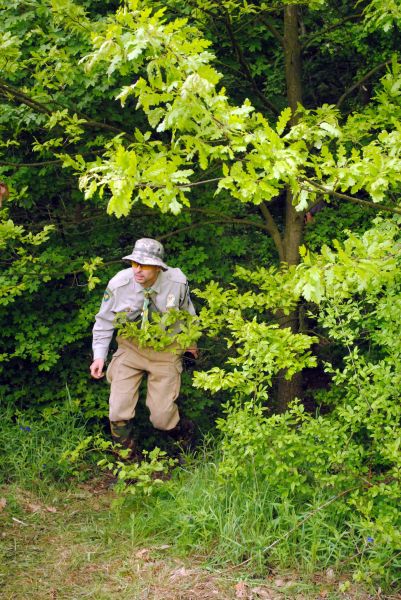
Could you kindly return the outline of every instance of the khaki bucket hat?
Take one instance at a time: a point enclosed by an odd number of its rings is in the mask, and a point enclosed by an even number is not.
[[[163,262],[164,252],[163,245],[155,239],[147,238],[142,238],[137,240],[131,254],[123,257],[123,260],[139,262],[138,264],[159,266],[164,270],[168,270],[168,266]]]

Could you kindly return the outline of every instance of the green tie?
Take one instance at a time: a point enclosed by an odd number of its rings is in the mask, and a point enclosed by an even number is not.
[[[142,312],[142,318],[141,329],[145,329],[144,328],[149,321],[149,306],[151,298],[151,294],[155,291],[151,288],[145,288],[144,291],[144,300]]]

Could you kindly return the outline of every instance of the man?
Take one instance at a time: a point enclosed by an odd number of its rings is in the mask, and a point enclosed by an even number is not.
[[[165,313],[170,309],[183,310],[194,316],[195,311],[190,298],[187,279],[180,269],[168,267],[163,260],[164,252],[162,244],[155,239],[143,238],[137,241],[131,254],[122,258],[131,263],[131,268],[120,271],[110,280],[93,328],[93,361],[90,367],[91,376],[97,380],[104,376],[103,369],[114,330],[114,321],[117,313],[126,313],[129,320],[139,319],[142,327],[146,326],[146,322],[151,321],[153,312]],[[168,351],[156,351],[151,348],[140,348],[134,340],[117,337],[118,347],[108,367],[106,375],[111,387],[109,402],[109,417],[113,441],[131,450],[135,455],[135,445],[133,437],[133,422],[140,384],[144,374],[148,374],[146,403],[150,411],[150,419],[154,427],[179,437],[182,424],[176,402],[180,389],[182,365],[180,355],[172,348]],[[196,347],[186,350],[196,358],[197,352]]]

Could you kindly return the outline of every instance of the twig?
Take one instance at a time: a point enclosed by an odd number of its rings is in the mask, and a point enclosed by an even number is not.
[[[12,517],[12,520],[19,524],[26,526],[28,526],[28,524],[14,517]]]
[[[385,567],[398,557],[401,556],[401,551],[399,552],[393,556],[384,564],[382,568],[384,569]]]
[[[359,87],[369,79],[377,72],[387,65],[390,64],[392,59],[388,59],[373,68],[361,78],[346,90],[345,91],[337,102],[335,106],[339,109],[345,100],[353,91]]]
[[[359,14],[352,15],[345,17],[334,24],[313,35],[303,43],[301,45],[302,49],[307,48],[314,40],[322,37],[327,33],[336,29],[341,26],[346,22],[352,20],[357,20],[363,17],[363,13],[357,13]]]
[[[242,50],[234,34],[230,15],[226,9],[224,9],[226,27],[230,40],[238,61],[246,78],[250,83],[255,93],[265,107],[269,109],[275,116],[279,116],[279,111],[276,107],[261,91],[257,85],[247,62],[244,57]]]
[[[349,202],[372,208],[378,211],[384,211],[393,213],[397,214],[401,214],[401,208],[392,207],[388,205],[381,204],[370,201],[364,200],[342,193],[336,191],[325,187],[310,180],[305,180],[300,184],[305,183],[319,190],[328,195],[331,195],[335,197],[349,201]],[[305,188],[306,190],[305,186],[301,186]]]

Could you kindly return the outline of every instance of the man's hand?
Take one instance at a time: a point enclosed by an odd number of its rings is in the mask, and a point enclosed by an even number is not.
[[[90,372],[92,377],[96,379],[101,379],[104,375],[103,370],[105,361],[103,359],[99,358],[94,360],[90,366]]]

